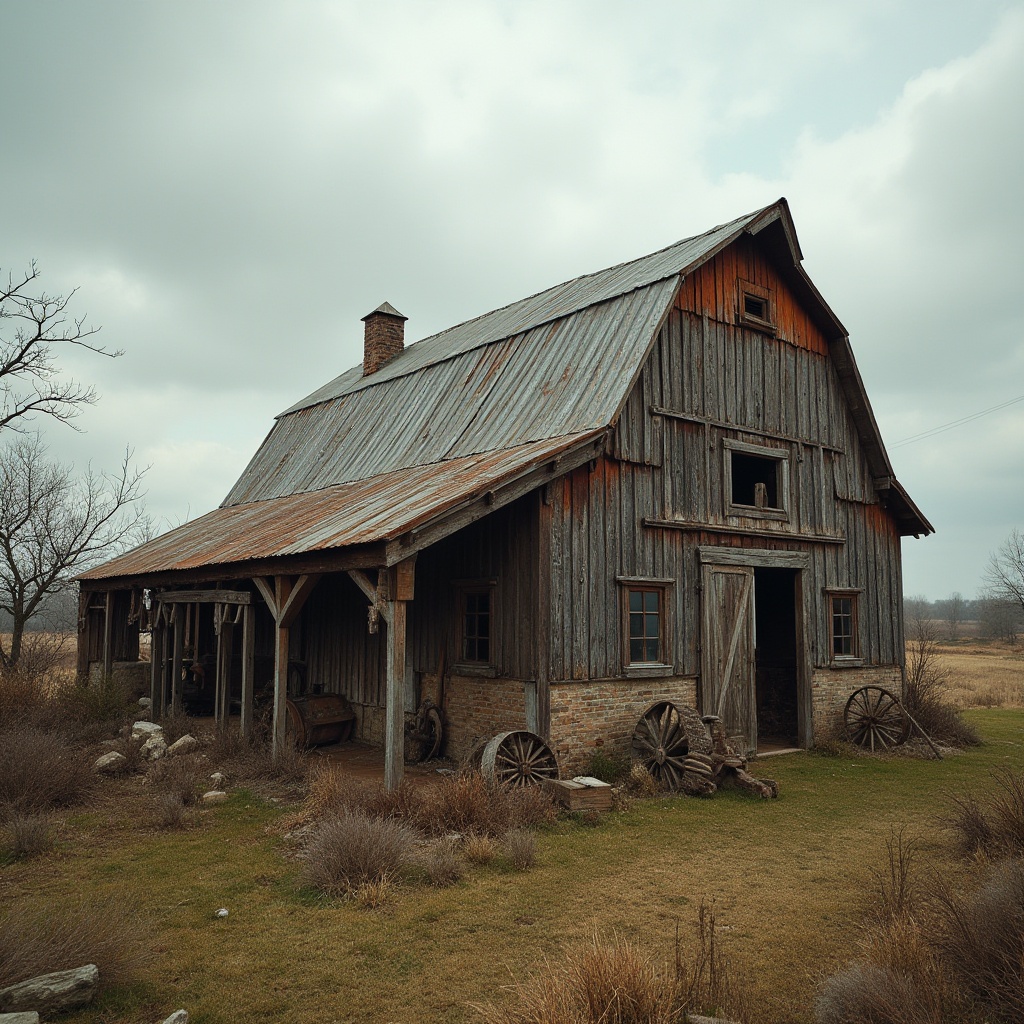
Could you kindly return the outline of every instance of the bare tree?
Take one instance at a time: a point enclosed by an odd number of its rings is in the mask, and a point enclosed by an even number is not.
[[[1024,533],[1015,528],[1006,540],[991,557],[983,578],[988,596],[1012,602],[1024,612]]]
[[[61,376],[55,352],[60,345],[74,345],[114,359],[123,353],[119,350],[109,350],[89,340],[99,329],[87,326],[84,319],[70,317],[69,308],[75,290],[66,295],[50,295],[38,289],[39,270],[33,261],[26,272],[16,277],[8,272],[6,284],[0,283],[0,430],[9,429],[25,432],[27,423],[36,415],[44,415],[68,424],[84,405],[95,403],[96,393],[93,388]]]
[[[21,658],[23,637],[27,622],[48,595],[71,589],[75,575],[91,565],[114,556],[138,542],[149,526],[142,502],[141,480],[145,471],[132,468],[129,449],[116,473],[99,473],[90,468],[78,475],[68,466],[49,460],[45,444],[37,434],[20,436],[0,450],[0,610],[8,613],[12,624],[11,638],[6,650],[0,638],[0,668],[15,668]]]
[[[960,627],[964,622],[966,606],[965,600],[960,592],[953,592],[945,602],[945,616],[949,639],[953,640],[957,639]]]

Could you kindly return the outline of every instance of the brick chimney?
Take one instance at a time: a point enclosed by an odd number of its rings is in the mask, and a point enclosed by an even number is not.
[[[362,318],[365,325],[364,342],[363,376],[370,375],[391,362],[404,351],[404,323],[408,318],[401,314],[389,302],[384,302],[376,309]]]

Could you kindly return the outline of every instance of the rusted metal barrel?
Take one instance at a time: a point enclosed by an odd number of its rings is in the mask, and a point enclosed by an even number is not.
[[[322,694],[288,699],[286,703],[288,734],[294,738],[295,745],[300,749],[348,740],[352,735],[355,719],[355,714],[346,698],[338,694]]]

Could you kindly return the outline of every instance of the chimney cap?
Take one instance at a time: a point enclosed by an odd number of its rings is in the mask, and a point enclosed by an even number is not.
[[[409,319],[396,309],[388,302],[384,301],[375,310],[360,319],[364,322],[376,315],[385,315],[405,321]]]

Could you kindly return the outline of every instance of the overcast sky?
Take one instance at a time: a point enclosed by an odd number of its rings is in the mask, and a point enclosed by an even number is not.
[[[1024,4],[995,2],[647,2],[454,0],[450,2],[16,2],[0,0],[0,81],[7,111],[2,135],[0,267],[17,271],[36,258],[48,291],[79,289],[74,305],[124,357],[115,362],[72,352],[63,363],[103,395],[78,421],[84,432],[45,427],[55,456],[112,467],[127,442],[148,471],[149,509],[165,529],[218,506],[280,410],[361,359],[362,317],[386,298],[407,316],[410,341],[568,278],[638,256],[787,196],[811,276],[847,328],[898,477],[938,530],[930,539],[904,541],[906,591],[935,597],[976,594],[983,563],[1013,527],[1024,527],[1024,401],[919,442],[895,446],[911,436],[1024,395]]]

